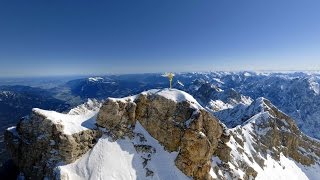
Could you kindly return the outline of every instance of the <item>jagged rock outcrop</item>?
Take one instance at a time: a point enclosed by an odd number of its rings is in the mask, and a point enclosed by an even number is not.
[[[139,121],[143,127],[169,151],[180,151],[175,161],[176,166],[187,175],[199,179],[211,179],[209,173],[211,166],[211,157],[217,148],[220,137],[222,133],[222,126],[216,118],[196,104],[196,100],[190,101],[185,99],[180,101],[175,101],[162,95],[155,93],[145,93],[137,96],[133,103],[130,99],[124,100],[119,100],[109,99],[103,104],[97,118],[97,124],[110,130],[112,134],[116,135],[117,137],[130,134],[130,128],[135,126],[135,121]]]
[[[31,115],[20,120],[17,126],[9,129],[5,132],[5,140],[7,149],[15,163],[24,174],[26,178],[37,179],[43,179],[44,177],[53,178],[54,172],[54,168],[58,165],[67,164],[73,162],[93,147],[97,139],[103,134],[97,129],[89,129],[70,134],[64,131],[65,128],[63,124],[57,123],[41,112],[41,111],[34,109]]]
[[[190,106],[190,102],[183,101],[178,103],[159,95],[147,95],[141,94],[136,100],[137,105],[136,118],[148,132],[162,144],[169,151],[177,151],[180,146],[181,142],[181,137],[183,136],[184,128],[184,124],[191,116],[194,110]]]
[[[223,153],[214,153],[222,162],[217,163],[216,174],[228,174],[233,178],[248,179],[257,177],[263,171],[267,168],[270,161],[281,164],[284,157],[293,159],[295,162],[308,167],[313,166],[318,166],[320,162],[320,145],[319,141],[314,140],[301,133],[293,120],[274,106],[269,100],[263,98],[259,98],[247,107],[244,113],[250,117],[244,124],[230,130],[230,140],[229,145],[225,144],[221,146],[225,148],[232,148],[231,153],[221,154]],[[245,174],[243,175],[238,174],[234,169],[239,169]],[[218,178],[223,179],[226,177],[224,176],[218,176]],[[284,164],[281,168],[285,169]]]
[[[263,121],[256,124],[257,128],[264,129],[268,128],[268,130],[264,136],[259,136],[260,142],[264,145],[269,149],[276,149],[273,155],[275,159],[279,159],[280,153],[282,153],[287,156],[304,165],[310,166],[320,160],[320,143],[316,141],[309,138],[300,132],[296,124],[290,117],[283,113],[274,106],[273,106],[269,100],[263,99],[262,102],[264,107],[263,111],[269,113],[268,121]],[[313,152],[316,156],[306,153],[308,152]],[[305,150],[307,152],[301,152]]]
[[[136,103],[132,102],[130,99],[126,101],[122,101],[118,100],[108,99],[103,105],[100,110],[97,117],[97,124],[102,127],[107,127],[109,131],[111,131],[113,136],[114,135],[116,139],[125,135],[126,134],[130,133],[130,131],[135,124],[136,120],[135,116],[137,115],[135,114],[136,108]]]
[[[190,124],[189,128],[185,130],[184,134],[181,140],[181,149],[179,154],[176,160],[177,167],[190,176],[195,177],[195,179],[210,179],[211,177],[208,172],[210,171],[211,166],[211,162],[210,160],[213,154],[217,149],[218,145],[222,132],[222,127],[217,120],[210,114],[204,110],[199,110],[201,111],[192,117],[192,121]]]

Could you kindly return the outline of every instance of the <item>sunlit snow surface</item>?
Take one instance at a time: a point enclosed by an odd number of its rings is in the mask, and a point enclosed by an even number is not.
[[[194,97],[187,93],[183,91],[176,89],[172,89],[167,88],[163,89],[152,89],[141,93],[139,94],[148,95],[156,95],[161,96],[167,99],[169,99],[176,102],[180,102],[187,101],[191,103],[191,107],[192,107],[195,109],[203,109],[203,108],[194,98]],[[110,100],[119,101],[125,101],[123,102],[130,100],[130,101],[134,101],[139,95],[133,95],[135,96],[131,96],[122,98],[109,98]]]
[[[202,109],[201,105],[194,99],[194,97],[187,93],[183,91],[175,89],[153,89],[148,91],[142,92],[142,94],[157,95],[162,96],[168,99],[170,99],[176,102],[180,102],[187,101],[191,103],[191,106],[195,108],[196,109]]]
[[[258,129],[254,128],[254,124],[259,123],[271,115],[267,112],[262,112],[257,114],[247,121],[245,125],[234,128],[230,130],[237,138],[241,139],[245,142],[243,147],[244,153],[240,153],[238,150],[239,145],[232,136],[227,144],[231,149],[232,160],[228,163],[234,177],[230,177],[230,174],[226,173],[225,174],[219,170],[218,174],[222,175],[228,179],[231,179],[243,177],[244,173],[242,170],[236,168],[233,164],[238,164],[242,162],[246,162],[249,165],[258,173],[256,179],[261,180],[318,180],[320,176],[320,165],[316,164],[311,166],[305,166],[297,162],[292,159],[285,156],[281,153],[280,156],[280,160],[278,161],[272,158],[268,153],[266,157],[261,156],[260,152],[256,151],[253,145],[255,143],[255,139],[253,138],[252,134],[263,135],[265,134],[265,129]],[[255,155],[264,160],[264,165],[262,168],[257,162],[249,160]],[[213,167],[221,163],[220,159],[217,157],[212,157],[212,165]],[[243,135],[243,138],[238,132],[240,128]]]
[[[133,132],[143,134],[146,140],[146,141],[141,142],[139,138],[130,139],[128,138],[122,139],[112,142],[106,134],[101,138],[99,140],[92,150],[87,153],[81,158],[74,163],[58,167],[58,171],[60,172],[61,178],[70,179],[140,179],[189,179],[175,166],[174,161],[178,153],[178,152],[169,153],[153,138],[144,129],[138,121]],[[195,108],[202,108],[192,96],[182,91],[174,89],[166,89],[162,90],[154,89],[141,93],[145,95],[158,95],[177,102],[187,101],[192,102],[192,106]],[[148,162],[146,167],[143,167],[143,157],[146,158],[147,154],[135,151],[134,145],[148,145],[154,147],[156,152],[151,154],[151,160]],[[83,117],[76,120],[69,117],[65,120],[72,124],[76,122],[80,123],[87,117]],[[127,101],[129,98],[132,102],[138,95],[129,97],[117,99],[109,98],[113,100]],[[154,175],[146,177],[146,168],[154,172]],[[51,113],[49,113],[51,120],[56,118],[51,117]],[[56,119],[59,119],[59,114]],[[93,117],[90,119],[94,119],[94,115]]]
[[[175,166],[174,161],[177,155],[177,152],[170,153],[164,150],[163,146],[160,145],[157,140],[151,137],[148,132],[144,130],[144,129],[138,121],[133,132],[143,134],[146,140],[145,142],[140,142],[139,138],[130,139],[128,138],[118,140],[113,142],[105,135],[101,138],[99,140],[92,150],[87,153],[74,163],[58,167],[58,172],[60,170],[61,178],[70,179],[96,179],[117,180],[121,179],[125,180],[142,179],[157,179],[161,180],[170,179],[174,179],[178,180],[189,179]],[[139,144],[149,145],[156,149],[155,153],[151,155],[151,159],[146,167],[154,172],[153,176],[146,177],[146,170],[143,166],[143,161],[144,153],[138,153],[133,146]]]
[[[41,110],[43,109],[35,108],[34,107],[33,112],[40,114],[53,122],[54,123],[63,125],[63,132],[68,135],[72,135],[72,134],[81,132],[82,131],[95,128],[96,118],[97,115],[99,110],[100,104],[97,102],[90,100],[88,100],[88,102],[73,109],[67,114],[59,113],[55,111]]]

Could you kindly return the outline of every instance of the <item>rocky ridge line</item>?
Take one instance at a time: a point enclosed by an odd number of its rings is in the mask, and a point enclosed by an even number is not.
[[[186,100],[178,102],[155,93],[142,93],[133,100],[129,98],[127,99],[108,99],[102,106],[97,118],[97,124],[102,127],[107,128],[116,139],[125,136],[130,136],[137,120],[144,128],[169,152],[176,151],[180,151],[175,161],[176,166],[185,174],[196,179],[211,179],[209,172],[211,168],[211,158],[213,154],[217,149],[219,141],[223,131],[222,126],[217,119],[208,112],[197,106],[195,100],[191,101]]]

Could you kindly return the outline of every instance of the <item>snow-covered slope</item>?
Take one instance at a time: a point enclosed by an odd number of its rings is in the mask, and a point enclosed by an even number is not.
[[[223,118],[231,119],[241,125],[228,129],[203,108],[190,94],[176,89],[153,89],[133,96],[121,98],[110,98],[101,105],[99,102],[90,100],[85,104],[72,109],[68,114],[62,114],[57,112],[34,109],[35,114],[29,120],[23,120],[18,127],[9,129],[6,133],[6,140],[9,145],[9,150],[17,159],[19,166],[28,175],[32,171],[34,164],[21,164],[21,158],[35,158],[36,165],[46,167],[44,172],[39,171],[49,177],[53,173],[55,178],[67,180],[76,179],[188,179],[195,177],[205,179],[289,179],[307,179],[316,180],[320,175],[320,142],[313,139],[301,133],[293,120],[264,98],[259,98],[250,104],[239,104],[224,110]],[[24,149],[37,152],[29,156],[14,148]],[[90,146],[91,150],[79,151],[84,147]],[[49,127],[45,135],[38,133]],[[71,157],[78,157],[78,160],[68,159],[69,152]],[[41,158],[48,157],[38,162],[39,154]],[[61,131],[50,131],[62,127]],[[26,142],[26,137],[32,137],[30,141]],[[100,137],[98,132],[103,133]],[[96,142],[95,137],[99,138]]]
[[[95,128],[96,126],[95,127],[96,116],[99,111],[101,104],[95,100],[93,100],[89,99],[88,102],[75,108],[71,109],[69,113],[67,114],[59,113],[55,111],[53,111],[43,110],[38,108],[34,108],[32,111],[36,113],[45,117],[53,123],[56,124],[61,124],[63,127],[63,132],[68,135],[70,135],[81,132],[82,131]]]
[[[223,162],[217,157],[213,157],[213,164],[219,167],[216,173],[221,176],[233,178],[244,178],[245,173],[249,173],[256,175],[256,179],[290,179],[294,180],[311,179],[318,179],[320,176],[320,157],[319,141],[310,138],[300,132],[293,120],[278,109],[266,99],[262,98],[258,98],[253,104],[244,108],[239,107],[235,107],[235,111],[229,111],[229,118],[234,119],[240,118],[243,124],[229,130],[230,134],[230,139],[226,146],[230,148],[230,155],[228,161]]]
[[[231,88],[231,89],[224,90],[215,85],[213,85],[207,82],[203,84],[192,94],[195,94],[196,99],[198,99],[201,103],[209,108],[214,111],[218,111],[226,109],[232,108],[237,105],[241,104],[242,105],[246,105],[251,103],[252,99],[249,97],[241,94],[235,90]]]
[[[190,179],[185,175],[175,166],[174,161],[178,153],[179,152],[168,152],[142,127],[140,123],[137,123],[134,132],[135,135],[133,139],[129,139],[128,137],[114,141],[107,135],[102,136],[93,149],[86,154],[80,159],[73,163],[64,166],[60,166],[56,169],[58,170],[62,179],[75,179],[79,180],[84,179],[100,179],[117,180],[124,179],[128,180],[143,179],[156,179],[160,180],[169,179],[185,180]]]
[[[160,142],[150,135],[146,129],[137,121],[132,132],[130,132],[130,136],[126,136],[115,140],[110,131],[110,129],[99,128],[105,133],[98,141],[96,145],[88,152],[75,162],[70,164],[59,166],[56,168],[55,172],[60,179],[143,179],[187,179],[191,179],[179,170],[175,164],[175,160],[179,152],[177,151],[168,151]],[[189,94],[176,89],[152,89],[133,96],[122,98],[109,98],[108,101],[120,102],[123,103],[136,101],[142,96],[150,97],[151,99],[161,97],[177,103],[187,102],[190,108],[198,110],[203,109],[197,101]],[[70,118],[64,118],[66,122],[74,123],[75,121]],[[79,118],[79,125],[83,119]],[[192,120],[188,120],[188,124],[190,124]],[[68,123],[64,123],[65,127]],[[93,117],[92,120],[97,117]]]
[[[264,149],[267,144],[263,144],[258,145],[258,141],[268,134],[272,129],[268,123],[274,119],[278,119],[271,112],[274,107],[271,102],[264,98],[259,98],[250,104],[239,104],[233,108],[226,109],[224,114],[229,116],[224,118],[235,124],[245,124],[230,130],[231,137],[229,142],[226,145],[231,149],[229,162],[226,163],[229,168],[225,169],[225,163],[220,160],[217,156],[212,156],[212,169],[210,172],[213,178],[221,178],[230,179],[252,177],[256,176],[256,179],[307,179],[316,179],[320,174],[320,168],[317,154],[315,156],[316,160],[315,164],[306,166],[295,160],[283,152],[274,150],[280,148],[275,144],[270,145],[274,147]],[[59,167],[62,175],[72,177],[76,174],[77,179],[88,177],[108,179],[189,179],[173,164],[178,152],[168,153],[163,148],[138,122],[133,133],[140,135],[132,139],[126,138],[114,142],[105,136],[99,141],[92,151],[79,160],[72,164]],[[176,90],[165,90],[150,90],[141,94],[156,94],[175,101],[180,102],[187,100],[201,107],[189,94]],[[142,144],[155,148],[146,153],[137,152],[135,148],[136,144],[140,145]],[[280,119],[284,125],[280,131],[293,131],[286,120]],[[106,159],[106,163],[97,163],[98,158]],[[147,173],[154,172],[154,176],[146,177]],[[309,148],[309,153],[305,152],[305,157],[313,151]],[[117,163],[108,164],[115,161],[114,157],[118,158]],[[132,101],[136,96],[129,97]],[[286,115],[279,115],[281,119]],[[123,173],[123,166],[127,170]],[[276,109],[277,113],[282,113],[282,112]],[[148,163],[143,167],[144,161]],[[159,163],[162,164],[159,171]],[[291,151],[298,151],[298,149],[294,149]],[[107,151],[112,153],[105,153],[101,153]],[[104,171],[100,171],[100,169],[107,169]],[[304,148],[299,146],[299,150]],[[95,167],[98,164],[98,168],[90,168]],[[109,169],[108,166],[114,167]],[[252,174],[249,173],[252,169]]]
[[[294,180],[315,180],[319,178],[320,174],[320,168],[319,161],[312,165],[307,166],[300,163],[292,158],[285,155],[281,152],[275,157],[273,149],[262,152],[264,151],[259,152],[259,146],[258,137],[267,133],[270,129],[260,129],[255,126],[254,123],[260,123],[255,121],[265,120],[269,114],[262,114],[255,115],[252,119],[251,118],[249,123],[241,127],[236,128],[231,130],[232,136],[228,144],[227,144],[231,149],[231,160],[226,164],[230,168],[226,170],[219,170],[218,173],[219,174],[230,179],[234,179],[243,178],[246,170],[253,171],[248,167],[250,167],[256,171],[256,180],[285,180],[289,179]],[[225,164],[221,160],[217,158],[213,158],[213,164],[221,167]],[[240,144],[243,140],[243,145],[239,144],[240,141]]]
[[[230,128],[232,128],[238,125],[241,125],[246,121],[255,115],[261,112],[266,106],[264,102],[269,100],[262,97],[260,97],[253,101],[249,104],[239,104],[234,107],[232,107],[215,112],[214,111],[215,116],[219,118],[222,122]]]
[[[111,179],[109,180],[126,179],[130,180],[137,179],[190,179],[185,175],[175,166],[174,161],[178,153],[179,152],[168,152],[143,128],[138,121],[133,132],[135,136],[131,139],[127,137],[123,139],[114,140],[106,134],[102,136],[92,150],[85,154],[82,158],[71,164],[57,167],[56,172],[60,177],[62,179]],[[171,90],[167,89],[155,89],[143,92],[142,93],[144,95],[158,95],[177,102],[189,101],[196,108],[200,108],[200,106],[192,96],[184,92],[174,89]],[[77,121],[80,128],[89,128],[82,126],[82,121],[96,112],[96,110],[88,113],[84,113]],[[128,100],[133,101],[137,98],[137,94],[136,96],[121,98],[110,98],[111,100],[124,102]],[[66,125],[76,122],[69,116],[64,119]],[[96,116],[93,116],[90,120],[94,125]],[[78,111],[78,107],[70,112]],[[59,115],[55,117],[59,119]]]

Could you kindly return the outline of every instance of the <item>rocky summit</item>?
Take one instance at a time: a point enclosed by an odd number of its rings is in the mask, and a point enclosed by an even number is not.
[[[320,175],[320,143],[300,132],[294,120],[276,108],[269,100],[262,98],[257,99],[250,104],[238,111],[237,106],[224,112],[222,118],[234,119],[242,124],[230,129],[214,116],[212,110],[204,108],[190,95],[182,91],[174,89],[153,89],[134,96],[122,98],[109,98],[102,102],[89,100],[86,104],[77,107],[65,114],[38,109],[34,109],[31,115],[22,119],[16,127],[9,128],[5,133],[5,141],[9,152],[25,178],[36,179],[140,179],[265,179],[317,179]]]

